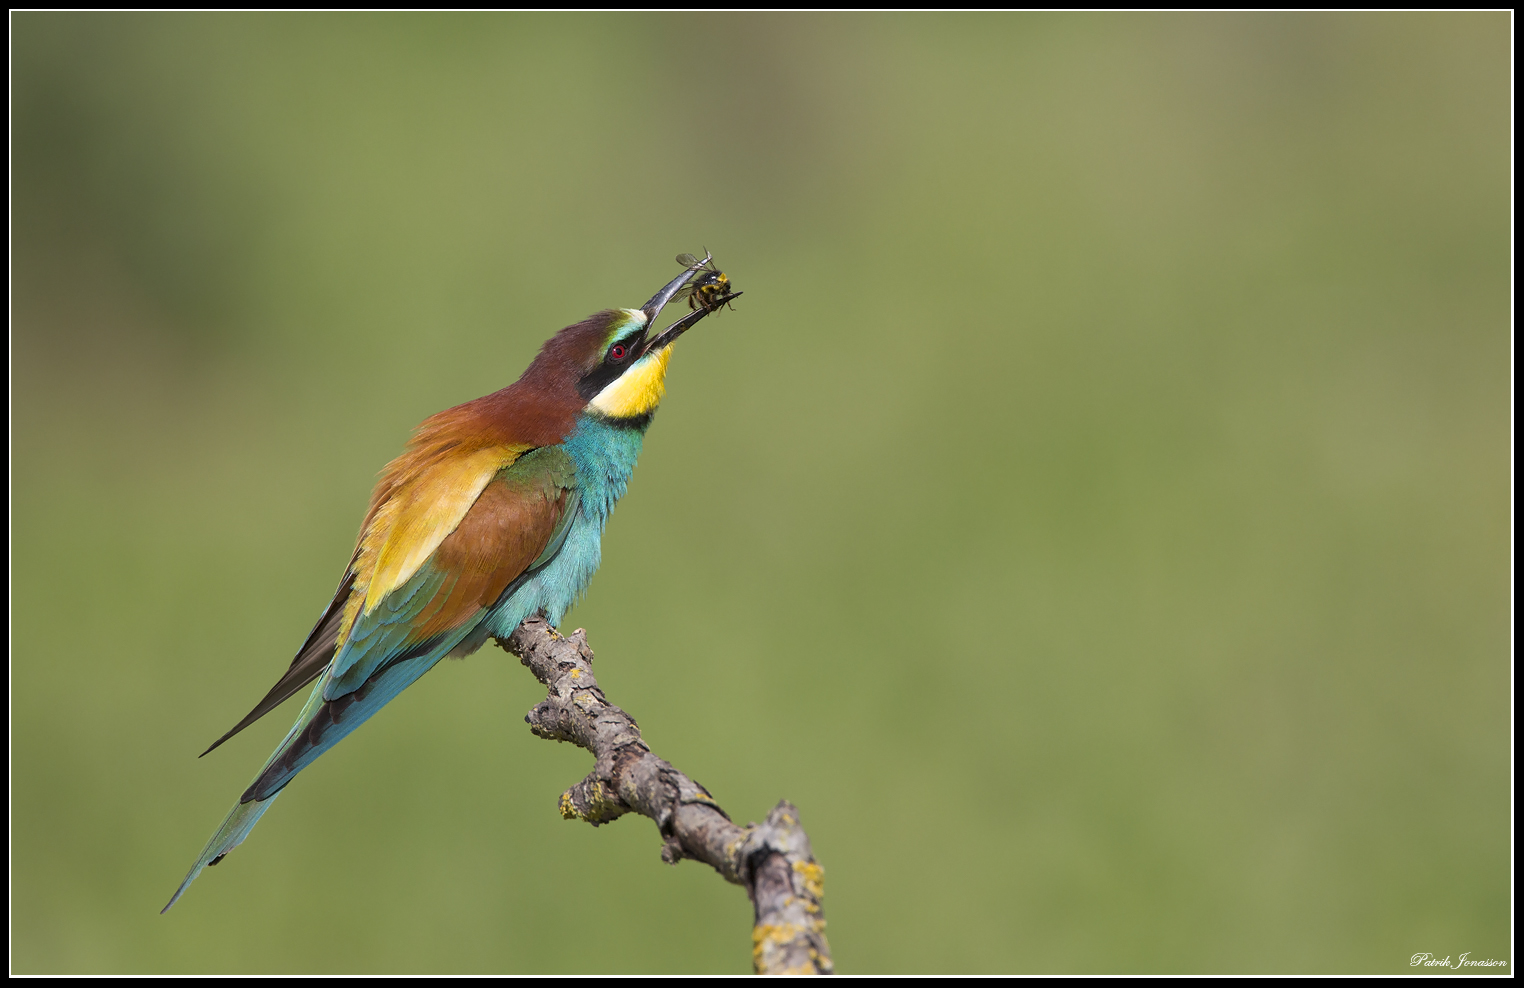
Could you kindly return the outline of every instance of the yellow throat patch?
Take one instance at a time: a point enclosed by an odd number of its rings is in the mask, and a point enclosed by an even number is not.
[[[640,417],[654,411],[664,395],[664,378],[675,341],[657,352],[644,355],[618,378],[610,383],[591,400],[588,407],[607,417],[617,419]]]

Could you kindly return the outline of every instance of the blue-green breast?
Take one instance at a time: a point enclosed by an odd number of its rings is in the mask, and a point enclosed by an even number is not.
[[[584,592],[601,559],[601,535],[610,513],[625,491],[639,455],[649,416],[627,423],[614,422],[592,414],[581,414],[571,435],[561,444],[576,465],[579,504],[559,554],[511,592],[494,610],[484,623],[490,636],[506,639],[523,619],[541,611],[553,625],[559,625],[565,613]]]

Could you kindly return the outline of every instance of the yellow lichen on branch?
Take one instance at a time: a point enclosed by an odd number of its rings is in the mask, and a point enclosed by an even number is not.
[[[688,857],[709,864],[728,881],[744,886],[754,904],[753,963],[758,974],[831,974],[833,969],[822,912],[823,874],[792,804],[780,801],[763,823],[739,828],[704,788],[650,751],[632,717],[606,699],[592,672],[593,654],[581,629],[564,638],[539,617],[528,619],[501,646],[518,657],[548,689],[548,696],[525,717],[535,736],[574,743],[594,754],[595,766],[591,774],[559,796],[561,817],[582,820],[597,826],[632,811],[653,819],[663,840],[662,860],[675,864]]]
[[[804,883],[806,891],[815,899],[822,899],[824,894],[823,881],[823,868],[815,862],[795,861],[792,867],[801,877]]]

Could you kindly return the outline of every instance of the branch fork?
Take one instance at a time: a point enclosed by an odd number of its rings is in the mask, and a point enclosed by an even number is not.
[[[686,857],[707,863],[729,882],[745,887],[754,905],[753,962],[757,974],[830,974],[833,970],[822,911],[823,871],[814,858],[794,805],[782,800],[762,823],[738,827],[704,787],[649,750],[633,717],[607,700],[592,671],[593,654],[582,629],[563,637],[538,615],[525,620],[501,646],[527,666],[549,692],[524,718],[537,737],[574,743],[594,754],[594,770],[560,796],[560,815],[600,826],[632,811],[655,821],[662,840],[661,860],[674,865]]]

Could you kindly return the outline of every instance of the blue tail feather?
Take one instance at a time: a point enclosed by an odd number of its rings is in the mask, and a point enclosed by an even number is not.
[[[467,628],[437,642],[428,653],[397,662],[384,668],[357,690],[321,704],[305,722],[300,722],[257,779],[243,795],[244,801],[267,799],[277,793],[300,771],[336,744],[440,661],[471,628]]]
[[[273,796],[262,801],[241,802],[235,805],[221,826],[211,839],[181,884],[160,913],[165,913],[174,905],[204,868],[217,862],[224,855],[243,842],[259,819],[274,800]]]
[[[361,687],[330,702],[322,697],[332,673],[320,675],[295,723],[251,785],[220,826],[162,912],[168,911],[202,871],[244,841],[259,819],[291,778],[355,729],[439,662],[474,625],[436,641],[427,653],[393,663],[377,673]]]

